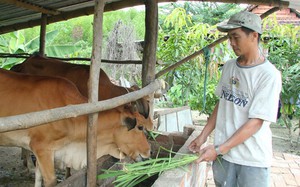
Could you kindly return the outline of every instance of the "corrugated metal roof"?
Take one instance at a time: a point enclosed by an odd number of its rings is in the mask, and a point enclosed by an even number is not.
[[[88,7],[88,6],[93,7],[95,2],[92,0],[47,0],[48,1],[42,0],[28,0],[24,1],[8,0],[2,0],[0,3],[0,33],[6,32],[7,27],[11,26],[16,28],[14,29],[18,29],[17,24],[24,23],[22,24],[28,23],[29,28],[32,21],[41,19],[41,12],[46,13],[51,16],[60,14],[67,11],[73,11],[79,8],[82,9]],[[4,30],[1,32],[2,28]],[[34,23],[31,24],[34,25]]]
[[[40,24],[41,17],[42,13],[47,14],[48,18],[48,23],[52,23],[55,22],[85,15],[93,14],[95,1],[93,0],[30,0],[0,0],[0,34],[1,34],[15,30],[32,27]],[[137,0],[106,0],[106,4],[105,8],[109,10],[117,9],[127,7],[143,4],[143,1]]]

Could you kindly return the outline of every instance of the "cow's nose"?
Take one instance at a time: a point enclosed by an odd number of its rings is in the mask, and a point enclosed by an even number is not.
[[[146,161],[150,159],[151,158],[145,158],[141,157],[142,159],[142,161]]]
[[[144,158],[140,155],[138,155],[135,159],[136,162],[140,162],[143,161]]]

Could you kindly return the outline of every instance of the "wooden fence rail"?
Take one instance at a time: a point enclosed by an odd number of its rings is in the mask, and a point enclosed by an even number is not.
[[[75,117],[88,114],[97,112],[111,109],[116,107],[136,100],[152,93],[160,88],[162,88],[164,84],[162,80],[156,80],[147,86],[137,91],[131,92],[125,95],[120,96],[115,98],[97,102],[93,103],[87,103],[56,108],[53,109],[40,111],[17,115],[13,116],[3,117],[0,118],[0,132],[4,132],[24,129],[36,126],[55,121],[67,118]]]

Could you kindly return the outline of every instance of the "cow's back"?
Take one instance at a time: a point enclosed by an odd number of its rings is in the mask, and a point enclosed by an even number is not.
[[[24,61],[23,63],[13,66],[11,70],[16,72],[34,74],[34,75],[55,76],[63,77],[73,82],[78,88],[83,95],[87,97],[88,93],[87,83],[89,78],[89,72],[90,70],[88,65],[67,63],[59,60],[37,56],[32,56]],[[99,83],[99,87],[101,90],[99,93],[99,100],[103,100],[119,96],[128,93],[126,89],[122,87],[113,84],[110,80],[106,73],[101,69],[100,72]]]
[[[59,107],[68,105],[73,104],[77,104],[86,102],[86,98],[82,96],[75,85],[71,82],[66,79],[43,76],[36,76],[21,74],[16,73],[2,69],[0,69],[0,96],[1,94],[0,102],[1,104],[0,111],[1,109],[0,116],[10,115],[14,115],[22,113],[31,112],[46,109]],[[18,106],[18,103],[22,103],[22,106]]]
[[[11,70],[17,72],[32,74],[36,75],[55,76],[63,77],[73,82],[78,88],[81,93],[86,97],[88,97],[88,90],[87,83],[88,83],[90,67],[88,65],[67,63],[60,60],[53,59],[40,56],[32,56],[20,64],[13,66]],[[134,89],[127,88],[115,85],[110,80],[106,73],[100,68],[99,86],[98,99],[103,100],[109,99],[123,95],[128,93],[134,91]],[[149,116],[150,111],[149,106],[147,99],[142,98],[137,101],[138,110],[145,118],[149,118],[149,122],[151,123],[150,128],[154,127]]]
[[[51,76],[63,77],[73,82],[78,88],[82,95],[86,96],[87,98],[87,83],[89,76],[89,68],[84,65],[79,65],[73,66],[72,64],[68,63],[63,63],[62,61],[54,59],[46,58],[39,56],[32,56],[24,61],[23,63],[16,65],[11,68],[11,70],[16,72],[30,74],[34,75]]]
[[[65,79],[59,78],[40,76],[34,76],[30,75],[20,74],[2,69],[0,69],[0,115],[1,117],[21,114],[55,108],[73,104],[78,104],[87,102],[87,99],[81,95],[76,86],[71,82]],[[52,130],[56,132],[48,135],[50,136],[54,135],[60,136],[60,133],[67,133],[71,132],[68,126],[52,126],[52,123],[50,123]],[[27,133],[33,133],[40,134],[39,130],[44,131],[43,129],[46,125],[41,125],[36,128],[32,128],[28,129]],[[57,124],[66,124],[68,123],[72,125],[74,119],[68,119],[70,120],[58,121]],[[79,118],[75,120],[78,122],[85,119]]]

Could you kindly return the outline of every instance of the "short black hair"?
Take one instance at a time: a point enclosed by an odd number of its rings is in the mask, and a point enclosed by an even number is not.
[[[253,30],[245,27],[241,27],[242,31],[246,33],[248,35],[253,32],[257,32]],[[259,43],[261,38],[261,34],[259,32],[258,34],[258,43]]]

